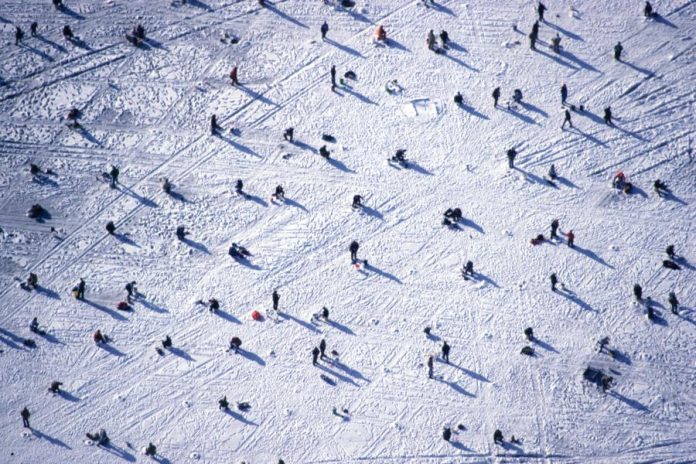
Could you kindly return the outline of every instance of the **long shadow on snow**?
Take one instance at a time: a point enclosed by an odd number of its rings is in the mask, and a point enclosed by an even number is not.
[[[32,428],[31,431],[33,435],[40,439],[46,440],[48,442],[53,445],[59,446],[69,450],[73,449],[71,447],[62,441],[54,437],[52,437],[38,430]]]
[[[141,196],[131,189],[125,185],[121,184],[121,189],[126,195],[130,196],[145,206],[149,207],[154,208],[158,207],[157,203],[150,199]]]
[[[439,3],[431,2],[429,6],[431,8],[435,11],[456,17],[455,13],[451,9],[440,4]]]
[[[37,39],[50,46],[62,53],[68,53],[68,50],[64,47],[58,43],[50,40],[42,35],[37,35]]]
[[[50,333],[46,333],[42,335],[39,335],[48,342],[54,344],[67,345],[61,341],[56,337]]]
[[[291,144],[303,150],[309,151],[309,152],[313,153],[317,153],[317,150],[313,147],[299,140],[293,140],[293,142],[291,142]]]
[[[262,158],[262,156],[258,154],[253,150],[244,145],[238,143],[228,137],[226,137],[219,132],[214,134],[221,140],[227,143],[233,147],[237,150],[243,153],[260,158]]]
[[[449,365],[459,370],[460,370],[466,374],[470,377],[478,381],[483,382],[490,383],[490,380],[488,379],[484,376],[480,374],[453,363],[450,363]]]
[[[158,313],[166,313],[170,312],[167,309],[157,305],[151,302],[144,298],[140,298],[136,300],[136,301],[140,303],[146,308],[150,310],[154,311]]]
[[[227,321],[232,323],[241,324],[241,321],[236,318],[230,314],[220,309],[218,309],[214,314]]]
[[[327,158],[327,162],[334,167],[344,172],[349,173],[355,173],[355,171],[354,171],[349,168],[342,162],[336,159],[332,158]]]
[[[612,390],[610,390],[606,395],[616,398],[631,407],[639,411],[648,412],[650,411],[648,407],[642,404],[638,401],[633,399],[628,398],[617,392]]]
[[[309,29],[310,28],[303,23],[278,9],[273,5],[266,3],[266,9],[276,14],[282,18],[288,21],[297,26],[302,28]]]
[[[388,38],[385,42],[387,46],[403,51],[407,52],[411,52],[412,51],[399,42],[392,38]]]
[[[131,462],[136,462],[136,458],[125,450],[110,443],[105,446],[100,446],[100,448],[117,457],[126,461]]]
[[[480,72],[480,70],[468,64],[460,59],[453,56],[447,53],[444,53],[441,55],[452,61],[460,66],[464,67],[471,71],[478,73]]]
[[[431,176],[433,175],[433,173],[424,168],[417,163],[411,160],[408,160],[408,168],[411,169],[420,174]]]
[[[355,335],[355,333],[349,328],[348,327],[333,320],[327,320],[326,324],[331,326],[342,332],[343,332],[349,335]]]
[[[124,244],[139,248],[141,248],[135,241],[130,238],[127,234],[123,233],[118,233],[120,234],[115,234],[114,237],[120,242]]]
[[[328,368],[320,363],[319,363],[314,367],[316,367],[334,376],[343,382],[351,384],[355,386],[359,386],[353,379],[349,377],[339,373],[334,370]]]
[[[254,91],[250,88],[240,83],[236,86],[240,89],[251,96],[254,100],[258,100],[265,104],[272,106],[276,108],[280,108],[280,105],[270,100],[266,97],[260,93]]]
[[[240,414],[228,408],[229,409],[224,410],[225,413],[238,421],[243,423],[246,425],[258,426],[259,425],[255,423],[251,421],[250,421]]]
[[[590,64],[574,55],[574,54],[566,50],[561,50],[560,55],[569,60],[575,63],[584,69],[589,71],[598,73],[603,74],[602,72]]]
[[[474,281],[479,281],[484,282],[496,288],[500,288],[500,286],[491,278],[479,272],[475,272],[473,276],[469,277]]]
[[[8,346],[14,349],[21,350],[25,350],[25,348],[22,343],[23,343],[24,339],[5,329],[0,328],[0,342],[4,343]]]
[[[67,5],[61,5],[58,9],[58,11],[67,15],[77,20],[85,20],[86,18],[80,14],[66,6]]]
[[[572,127],[567,130],[578,134],[581,135],[590,141],[596,144],[605,148],[607,148],[607,143],[597,138],[591,134],[585,132],[575,126]]]
[[[169,196],[173,198],[175,200],[180,201],[183,203],[189,203],[189,200],[182,194],[178,192],[173,191],[169,191]]]
[[[459,105],[462,110],[474,116],[475,116],[484,120],[489,120],[489,117],[477,111],[476,109],[469,105],[461,103],[463,104]]]
[[[556,62],[557,63],[567,67],[575,71],[579,71],[581,68],[577,67],[570,63],[553,54],[548,53],[541,49],[542,48],[537,47],[534,51]]]
[[[447,384],[449,386],[458,393],[462,394],[469,397],[474,398],[477,396],[473,394],[472,394],[462,387],[455,382],[451,381],[453,382],[448,381],[438,378],[434,378],[436,381]]]
[[[181,239],[181,242],[188,246],[206,254],[211,254],[210,252],[204,244],[184,237],[184,238]]]
[[[462,225],[473,229],[482,234],[486,234],[483,228],[472,220],[467,218],[463,218],[457,223]]]
[[[567,30],[560,26],[548,21],[549,20],[545,20],[543,24],[544,24],[566,36],[574,40],[584,42],[584,39],[580,36],[574,33]]]
[[[572,249],[590,258],[604,266],[608,267],[611,269],[616,269],[609,264],[603,259],[594,252],[588,249],[575,245]]]
[[[365,270],[373,271],[375,273],[379,275],[395,282],[402,285],[402,281],[394,275],[385,271],[382,270],[376,267],[372,264],[367,264],[363,266]]]
[[[80,398],[75,396],[69,392],[62,390],[60,390],[57,394],[58,396],[67,401],[74,402],[78,402],[82,399]]]
[[[627,66],[636,71],[645,75],[649,78],[654,76],[654,72],[646,68],[642,68],[629,62],[625,61],[619,61],[623,64]]]
[[[347,53],[357,57],[364,58],[366,58],[359,51],[352,48],[346,45],[341,44],[327,37],[324,41],[329,44]]]
[[[40,285],[37,285],[35,289],[36,292],[45,296],[52,299],[60,299],[60,297],[58,293],[53,290],[47,288]]]
[[[172,346],[166,349],[174,355],[188,361],[194,362],[196,360],[186,352],[179,348]]]
[[[523,114],[513,109],[512,107],[508,108],[503,107],[502,110],[503,111],[516,117],[523,121],[523,122],[534,125],[538,125],[536,121],[530,117]]]
[[[109,315],[113,318],[122,321],[128,321],[128,319],[117,312],[117,311],[95,302],[91,301],[87,299],[83,299],[82,302]]]
[[[370,380],[366,378],[358,371],[349,367],[346,365],[338,361],[334,361],[330,364],[345,372],[349,375],[358,379],[362,380],[366,382],[370,382]]]
[[[286,197],[285,199],[284,197],[283,203],[301,210],[304,212],[310,212],[303,205],[294,200],[290,199]]]
[[[265,366],[266,364],[264,360],[259,356],[254,353],[251,352],[240,348],[237,353],[241,356],[258,364],[261,366]]]
[[[573,292],[570,290],[561,288],[563,289],[557,289],[556,293],[560,295],[581,307],[582,309],[590,311],[595,311],[590,305],[580,298]]]
[[[344,86],[337,88],[342,90],[351,95],[357,98],[364,103],[372,105],[379,105],[366,96],[353,90],[350,87]],[[336,92],[337,94],[342,96],[340,93]]]
[[[244,198],[258,204],[263,207],[268,207],[268,203],[260,197],[255,195],[249,194],[247,194]]]
[[[207,4],[199,0],[188,0],[188,4],[194,7],[202,9],[209,12],[213,11],[213,8],[211,7]]]
[[[158,49],[169,52],[169,49],[160,42],[151,38],[148,37],[143,39],[143,43],[148,45],[149,47]]]
[[[263,268],[259,266],[254,264],[245,257],[238,256],[232,258],[238,263],[253,270],[259,271],[263,269]]]
[[[519,103],[525,110],[534,112],[539,114],[544,117],[548,118],[548,114],[544,111],[538,107],[532,104],[527,102],[522,101]]]
[[[677,257],[676,256],[673,260],[678,264],[687,269],[692,270],[696,270],[696,267],[691,264],[685,257],[681,256]]]
[[[363,213],[369,216],[374,217],[380,220],[384,220],[384,218],[382,214],[378,211],[368,206],[363,205],[361,209]]]
[[[673,201],[680,204],[685,206],[689,204],[688,203],[678,197],[671,192],[667,192],[663,194],[662,198],[669,201]]]
[[[624,134],[643,142],[648,142],[648,140],[642,137],[637,133],[623,128],[623,127],[614,124],[612,127]]]
[[[560,353],[553,346],[537,338],[534,338],[531,342],[542,348],[548,351],[555,353]]]
[[[20,43],[18,46],[23,49],[31,52],[37,55],[43,59],[47,61],[51,62],[55,61],[54,58],[49,55],[45,52],[36,48],[30,46],[24,43]]]
[[[311,324],[307,322],[297,318],[285,312],[278,311],[279,316],[285,319],[291,320],[296,323],[309,330],[316,333],[321,333],[321,331]]]
[[[652,20],[656,22],[667,26],[678,30],[678,26],[668,20],[659,14],[658,13],[654,13],[652,17]]]
[[[562,176],[558,176],[556,180],[560,183],[570,188],[578,189],[579,187],[571,181],[568,179]]]
[[[122,352],[110,344],[108,343],[101,343],[97,345],[97,346],[105,351],[106,351],[112,355],[118,357],[122,357],[126,354]]]

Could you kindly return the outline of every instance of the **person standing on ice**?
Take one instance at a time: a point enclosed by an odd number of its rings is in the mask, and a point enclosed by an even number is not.
[[[288,128],[284,131],[283,136],[284,140],[288,141],[291,143],[293,142],[294,134],[294,128],[290,127],[291,128]]]
[[[614,59],[618,61],[621,61],[621,55],[623,51],[623,47],[620,41],[614,47]]]
[[[111,188],[115,188],[118,183],[118,178],[120,174],[120,171],[117,166],[113,165],[109,173],[110,179],[110,186]]]
[[[332,65],[330,70],[331,80],[331,90],[334,91],[335,91],[336,85],[336,69],[335,65]]]
[[[556,170],[554,164],[551,164],[550,169],[549,167],[548,175],[551,180],[555,180],[558,178]]]
[[[493,90],[492,95],[492,96],[494,100],[494,108],[497,108],[498,104],[498,101],[501,95],[501,91],[500,87],[497,87]]]
[[[318,358],[320,354],[320,350],[319,348],[315,346],[312,351],[312,362],[313,366],[316,366],[318,361]]]
[[[554,219],[551,224],[550,240],[551,239],[556,239],[557,237],[557,232],[559,225],[559,221],[558,219]]]
[[[229,403],[225,395],[218,401],[219,409],[222,410],[227,410],[229,407]]]
[[[81,277],[77,287],[77,291],[75,296],[77,300],[82,300],[84,299],[85,287],[85,282]]]
[[[214,113],[211,117],[210,124],[211,135],[216,135],[219,127],[217,122],[217,118],[215,114]]]
[[[679,303],[679,302],[676,296],[675,292],[670,292],[669,294],[668,301],[669,305],[670,303],[671,312],[676,315],[678,315]]]
[[[639,284],[635,284],[633,288],[633,292],[635,297],[637,301],[642,301],[642,288]]]
[[[29,421],[30,415],[31,415],[27,407],[24,407],[20,414],[22,418],[23,422],[23,427],[27,428],[31,428]]]
[[[325,357],[325,352],[327,345],[325,339],[322,339],[320,342],[319,346],[320,354],[320,358],[323,360],[326,356]]]
[[[155,445],[154,445],[151,441],[147,447],[146,447],[144,455],[148,456],[154,457],[157,453],[157,449]]]
[[[426,40],[426,44],[428,48],[431,52],[435,50],[436,41],[434,33],[435,32],[431,29],[428,34]]]
[[[552,273],[550,276],[551,288],[552,292],[556,292],[556,286],[558,283],[558,279],[555,273]]]
[[[229,76],[231,80],[231,84],[235,86],[239,84],[238,77],[238,66],[234,66],[231,71]]]
[[[514,160],[517,155],[517,152],[514,147],[507,151],[507,157],[510,170],[514,168]]]
[[[446,341],[444,341],[441,349],[442,355],[442,357],[445,362],[445,363],[449,364],[449,355],[451,347],[450,346]]]
[[[25,34],[24,33],[20,27],[16,26],[15,37],[15,45],[19,45],[19,42],[23,39]]]
[[[668,257],[668,258],[673,260],[676,258],[675,247],[674,245],[668,245],[665,251]]]
[[[428,370],[428,375],[429,379],[433,379],[434,371],[433,373],[434,363],[434,357],[431,355],[430,355],[427,362]]]
[[[574,248],[574,242],[575,236],[572,230],[569,230],[565,235],[567,239],[567,243],[568,247],[573,248]]]
[[[280,296],[277,291],[278,290],[274,290],[272,294],[272,296],[273,310],[277,312],[278,311],[278,307]]]
[[[645,18],[649,18],[653,16],[653,8],[649,1],[646,1],[645,4],[643,12]]]
[[[353,198],[352,204],[352,208],[357,209],[361,208],[363,206],[362,202],[363,198],[361,195],[354,195]]]
[[[106,229],[107,231],[110,235],[114,235],[115,229],[116,229],[115,225],[113,221],[109,221],[106,225]]]
[[[562,124],[562,130],[564,130],[566,124],[569,124],[572,129],[573,127],[573,125],[571,119],[571,114],[569,110],[565,108],[564,113],[564,120]]]
[[[322,41],[324,41],[329,30],[329,27],[326,21],[324,21],[320,29]]]
[[[563,83],[560,91],[561,92],[561,96],[562,106],[565,106],[568,94],[568,89],[565,83]]]
[[[32,22],[30,26],[30,32],[32,37],[36,37],[38,33],[38,22]]]
[[[604,114],[603,118],[605,123],[609,126],[613,126],[612,116],[611,107],[608,107],[604,109]]]
[[[539,2],[537,8],[538,18],[539,22],[544,22],[544,13],[547,9],[547,8],[543,3]]]
[[[443,429],[442,436],[445,441],[449,442],[451,438],[452,433],[451,428],[447,427],[444,427]]]
[[[358,260],[357,256],[357,252],[359,248],[359,245],[357,241],[352,241],[349,247],[349,250],[351,254],[351,262],[354,263]]]

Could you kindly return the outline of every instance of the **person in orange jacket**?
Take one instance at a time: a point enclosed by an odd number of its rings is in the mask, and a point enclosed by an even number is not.
[[[381,24],[379,25],[378,25],[375,31],[376,40],[379,41],[386,41],[387,37],[386,32],[383,26]]]

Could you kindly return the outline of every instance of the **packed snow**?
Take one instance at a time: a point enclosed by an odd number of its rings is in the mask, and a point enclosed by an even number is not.
[[[536,0],[439,0],[431,6],[415,0],[357,0],[348,8],[333,0],[173,0],[65,0],[59,9],[49,0],[5,0],[0,3],[0,384],[0,463],[64,464],[139,462],[184,463],[481,463],[486,462],[575,463],[696,462],[696,165],[692,148],[696,123],[696,0],[654,0],[654,15],[646,19],[640,0],[549,0],[534,51],[527,38],[537,15]],[[140,295],[122,312],[128,282],[135,282]],[[627,194],[611,185],[620,170],[633,187]],[[443,212],[458,207],[463,217],[450,226],[443,224]],[[325,339],[327,356],[312,366],[312,349]],[[250,257],[228,255],[232,242],[250,251]],[[81,277],[86,282],[83,300],[72,295]],[[146,30],[141,44],[130,33],[138,23]],[[351,265],[349,244],[359,242],[358,261]],[[671,189],[660,196],[652,186],[658,178]],[[552,220],[559,219],[558,239],[548,240]],[[438,53],[428,49],[425,39],[432,28]],[[444,340],[451,346],[449,364],[440,355]],[[405,163],[389,161],[398,149],[405,149]],[[109,185],[112,166],[121,171],[114,189]],[[111,341],[98,344],[92,338],[98,328]],[[561,39],[559,54],[548,47],[556,33]],[[474,264],[474,276],[461,276],[467,260]],[[238,354],[229,349],[232,336],[242,340]],[[109,444],[87,435],[106,430]],[[667,297],[672,291],[680,301],[674,313]],[[560,87],[568,85],[567,105],[561,106]],[[383,25],[388,40],[376,40],[377,25]],[[602,119],[607,106],[613,113],[613,127]],[[518,154],[511,169],[506,154],[513,147]],[[442,50],[441,30],[449,32],[448,49]],[[624,45],[620,62],[613,57],[616,43]],[[230,70],[237,66],[239,85],[231,84]],[[354,195],[363,196],[363,207],[351,208]],[[143,453],[149,442],[157,446],[154,457]],[[245,196],[235,192],[236,179],[243,180]],[[497,86],[502,92],[496,108],[491,94]],[[31,414],[26,428],[19,413],[26,408]],[[35,289],[26,282],[31,272],[39,278]],[[79,127],[65,116],[75,107]],[[63,26],[69,25],[75,38],[64,39]],[[273,290],[280,295],[278,311],[273,311]],[[573,125],[561,128],[567,108]],[[512,101],[513,90],[522,90],[522,102]],[[169,194],[160,187],[164,177],[172,184]],[[286,199],[271,198],[280,184]],[[48,392],[53,381],[62,382],[58,393]],[[320,29],[325,20],[330,29],[322,41]],[[221,126],[211,135],[212,114]],[[25,33],[15,46],[16,25]],[[436,357],[430,380],[427,362]],[[334,91],[329,71],[337,68]],[[565,243],[572,229],[576,246]],[[190,234],[177,239],[179,225]],[[282,136],[292,126],[294,141]],[[559,177],[548,178],[552,163]]]

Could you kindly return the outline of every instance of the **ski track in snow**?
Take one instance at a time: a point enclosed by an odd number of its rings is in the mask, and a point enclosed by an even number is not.
[[[663,17],[647,22],[640,15],[641,1],[550,3],[536,53],[528,49],[527,32],[534,19],[533,2],[441,1],[429,9],[416,0],[359,0],[353,11],[303,0],[276,0],[266,9],[248,0],[130,1],[64,0],[69,9],[59,12],[44,0],[0,4],[0,30],[7,41],[0,57],[0,462],[136,462],[148,441],[157,443],[160,462],[304,462],[308,463],[593,462],[694,462],[696,458],[695,270],[693,129],[696,125],[696,1],[652,2]],[[547,232],[553,217],[577,235],[575,251],[560,242],[531,247],[529,238]],[[586,105],[586,113],[573,113],[574,129],[561,131],[560,82],[569,84],[569,103]],[[588,364],[611,373],[617,384],[606,396],[581,378]],[[502,108],[515,87],[524,90],[524,103],[514,110],[493,110],[490,93],[497,84],[503,88]],[[658,320],[649,323],[630,293],[636,281],[655,302]],[[447,29],[453,42],[446,56],[425,49],[425,33]],[[341,361],[312,368],[310,350],[324,337]],[[451,365],[435,362],[436,381],[426,379],[427,355],[438,354],[442,339],[452,345]],[[114,309],[132,279],[145,295],[128,314]],[[672,243],[687,260],[680,272],[661,268],[665,245]],[[103,427],[111,434],[113,449],[84,446],[84,433]],[[628,197],[610,190],[611,176],[620,168],[638,188]],[[272,289],[282,294],[279,320],[251,321],[251,310],[269,313]],[[122,36],[140,21],[151,39],[144,48],[133,48]],[[115,191],[94,179],[112,163],[121,166],[121,184]],[[355,71],[357,80],[331,93],[328,69]],[[347,246],[354,239],[371,265],[358,271],[349,266]],[[456,205],[465,216],[457,231],[441,226],[441,212]],[[25,29],[37,19],[41,35],[13,45],[14,23]],[[247,264],[230,260],[226,249],[234,240],[254,253]],[[69,130],[61,119],[73,105],[81,109],[84,131]],[[406,148],[412,169],[395,169],[384,162],[398,148]],[[528,325],[539,339],[535,358],[519,355]],[[496,428],[522,439],[522,445],[494,446],[491,437]],[[615,360],[596,352],[596,341],[607,334],[620,354]],[[217,399],[251,402],[251,411],[219,412]],[[323,132],[336,136],[329,161],[316,155]],[[42,291],[27,293],[17,283],[30,272],[37,272]],[[650,188],[655,177],[668,181],[674,195],[660,200]],[[25,217],[25,210],[38,201],[51,215],[40,223]],[[35,434],[22,436],[19,410],[30,408]],[[80,276],[88,281],[85,303],[68,295]],[[29,179],[28,162],[53,169],[57,175]],[[27,325],[34,315],[50,332],[46,339],[30,334]],[[472,258],[480,278],[463,282],[458,271]],[[89,337],[98,327],[115,341],[98,349]],[[371,43],[377,23],[386,26],[390,46]],[[330,307],[332,323],[314,323],[309,318],[323,306]],[[162,358],[153,348],[168,333],[175,347]],[[670,314],[667,293],[675,290],[681,302],[681,316]],[[68,45],[60,35],[65,23],[85,42]],[[268,199],[276,184],[283,184],[288,200],[280,205]],[[554,189],[543,178],[552,162],[562,176]],[[566,291],[550,293],[547,275],[556,271]],[[213,297],[222,303],[217,316],[195,302]],[[225,353],[230,336],[241,336],[243,354]],[[220,136],[209,136],[209,115],[215,113],[224,130]],[[45,389],[55,379],[64,381],[65,396],[51,396]],[[558,31],[564,51],[556,56],[545,45]],[[238,63],[242,87],[230,87],[226,75]],[[508,171],[505,150],[518,147],[517,169]],[[165,195],[157,185],[163,175],[173,181],[175,196]],[[191,231],[190,241],[178,242],[172,232],[182,223]],[[616,128],[603,125],[602,108],[612,105]],[[231,188],[240,177],[251,197],[238,199]],[[625,45],[625,62],[610,59],[617,39]],[[384,85],[397,77],[404,94],[387,95]],[[370,209],[351,211],[350,200],[361,193]],[[283,129],[294,126],[296,143],[279,142]],[[452,444],[440,439],[445,423],[455,429]],[[241,38],[236,46],[220,41],[225,31]],[[332,415],[332,407],[351,411],[347,421]],[[319,25],[329,22],[328,42],[319,39]],[[113,219],[118,237],[107,236],[103,226]],[[461,109],[451,102],[457,90],[465,96]],[[21,346],[25,337],[36,338],[35,350]],[[318,377],[322,372],[337,381],[333,387]],[[425,325],[434,328],[432,341],[422,333]]]

